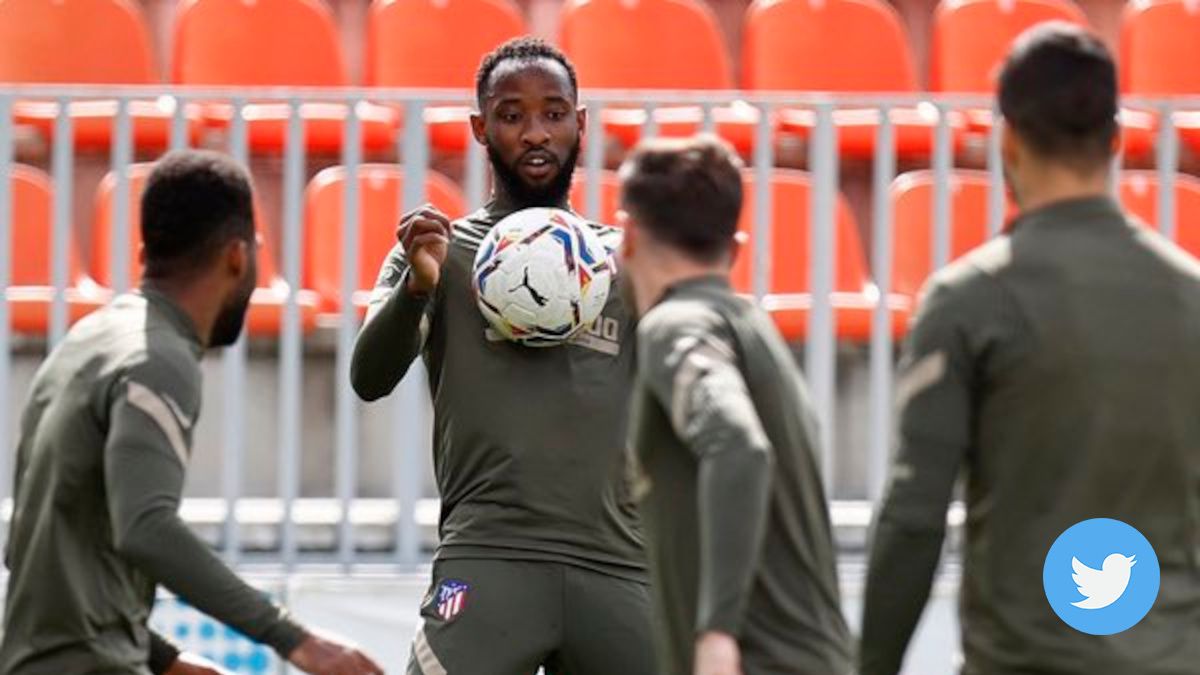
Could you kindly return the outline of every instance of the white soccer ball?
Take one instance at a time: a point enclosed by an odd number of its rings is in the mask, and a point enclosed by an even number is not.
[[[497,333],[510,340],[529,346],[554,346],[567,341],[598,318],[606,302],[616,270],[614,258],[592,227],[570,212],[552,208],[529,208],[509,215],[494,226],[480,245],[473,266],[472,282],[480,311]]]

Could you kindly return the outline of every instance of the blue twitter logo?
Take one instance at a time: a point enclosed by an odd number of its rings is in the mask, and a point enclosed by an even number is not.
[[[1051,608],[1063,621],[1076,630],[1093,635],[1111,635],[1134,627],[1150,610],[1156,601],[1160,584],[1159,561],[1150,543],[1137,529],[1119,520],[1098,518],[1083,521],[1069,528],[1058,537],[1046,557],[1043,573],[1044,589]]]

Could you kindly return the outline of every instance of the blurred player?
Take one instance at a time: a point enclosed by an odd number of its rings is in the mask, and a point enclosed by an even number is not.
[[[184,152],[166,155],[150,175],[142,202],[145,278],[139,291],[122,296],[76,325],[39,368],[22,418],[15,477],[15,508],[6,558],[9,575],[0,668],[4,675],[164,672],[181,675],[219,672],[215,666],[178,650],[146,627],[159,583],[195,607],[272,648],[303,671],[314,673],[378,673],[382,671],[356,649],[307,632],[260,592],[242,582],[182,521],[177,513],[201,402],[200,358],[207,348],[231,345],[240,334],[247,305],[256,283],[256,245],[248,175],[230,160],[212,153]]]
[[[806,389],[790,352],[765,314],[733,293],[728,279],[742,198],[740,163],[730,148],[714,138],[643,142],[621,169],[622,207],[627,215],[622,249],[625,280],[641,317],[638,330],[638,385],[631,422],[633,444],[641,470],[642,512],[645,522],[657,622],[662,675],[844,675],[852,669],[851,641],[840,607],[830,522],[818,465],[816,422]]]
[[[889,490],[877,521],[866,595],[861,657],[863,675],[892,675],[900,670],[905,649],[927,599],[943,540],[946,512],[957,476],[965,471],[967,519],[960,607],[965,673],[1189,673],[1200,667],[1200,421],[1200,264],[1125,214],[1109,194],[1110,168],[1117,142],[1117,84],[1113,61],[1100,41],[1079,27],[1053,24],[1033,29],[1018,39],[999,76],[999,104],[1004,117],[1003,157],[1010,187],[1021,212],[1007,233],[939,272],[929,281],[905,351],[899,387],[900,438]],[[1095,517],[1117,518],[1140,530],[1158,552],[1162,584],[1156,606],[1134,629],[1104,637],[1076,632],[1054,614],[1043,589],[1043,567],[1050,547],[1069,526]]]
[[[614,291],[593,331],[559,347],[535,349],[487,337],[488,325],[476,305],[469,276],[480,241],[494,224],[513,211],[535,206],[569,208],[567,197],[587,116],[579,106],[574,70],[561,53],[538,40],[522,39],[505,44],[484,59],[477,76],[478,113],[471,118],[475,139],[486,146],[495,178],[493,198],[482,210],[454,223],[428,205],[404,216],[397,231],[400,242],[385,261],[353,358],[352,383],[362,399],[375,400],[390,393],[419,354],[428,368],[435,411],[434,462],[442,503],[440,538],[429,595],[421,608],[423,623],[415,638],[409,674],[514,675],[533,673],[543,664],[551,675],[648,675],[654,671],[643,550],[634,507],[623,482],[627,396],[633,377],[633,351],[627,309]],[[615,230],[594,226],[604,239],[612,241]]]

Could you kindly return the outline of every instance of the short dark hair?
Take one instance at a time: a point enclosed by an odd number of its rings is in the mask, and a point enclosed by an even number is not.
[[[1106,165],[1112,154],[1112,144],[1117,132],[1118,95],[1115,63],[1104,44],[1084,28],[1064,22],[1047,22],[1029,29],[1017,39],[1003,66],[999,83],[999,105],[1006,122],[1040,156],[1088,172]]]
[[[620,170],[622,207],[627,211],[658,240],[679,249],[699,262],[714,263],[727,256],[733,244],[743,200],[742,162],[730,146],[715,136],[706,134],[684,139],[657,138],[644,141],[637,146]]]
[[[562,51],[538,38],[526,36],[509,40],[484,56],[476,73],[476,93],[478,106],[482,110],[492,74],[498,66],[507,61],[533,62],[543,59],[551,60],[560,64],[566,70],[571,88],[571,96],[577,100],[578,96],[577,76],[574,67]]]
[[[222,246],[236,238],[253,242],[255,237],[252,189],[248,173],[230,157],[211,151],[185,150],[169,152],[156,163],[147,180],[141,203],[141,227],[147,278],[163,278],[192,272],[211,262]]]

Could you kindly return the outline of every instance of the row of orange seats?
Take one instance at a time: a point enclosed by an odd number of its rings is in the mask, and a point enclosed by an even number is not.
[[[768,90],[915,93],[919,88],[909,40],[894,8],[880,0],[756,0],[746,11],[740,79],[735,79],[717,21],[702,0],[567,0],[562,8],[560,44],[576,64],[582,87],[612,89]],[[340,87],[349,84],[344,52],[330,11],[321,0],[183,0],[177,11],[168,80],[177,84]],[[143,16],[129,0],[6,0],[0,4],[0,81],[28,83],[159,83]],[[511,0],[374,0],[370,8],[365,49],[365,82],[372,87],[469,89],[481,54],[528,29]],[[931,90],[939,92],[989,92],[999,61],[1020,31],[1051,18],[1085,24],[1083,12],[1070,0],[944,0],[936,10],[932,40]],[[1138,95],[1200,94],[1200,19],[1200,8],[1189,0],[1139,0],[1126,6],[1120,57],[1124,92]],[[303,107],[309,149],[330,152],[341,146],[345,106],[313,103]],[[277,151],[283,144],[287,106],[253,104],[245,111],[253,150]],[[900,154],[928,154],[935,118],[929,111],[913,107],[892,111]],[[872,153],[878,114],[870,110],[840,110],[836,117],[841,152],[860,156]],[[135,101],[131,107],[136,144],[161,148],[168,139],[172,106],[155,101]],[[360,105],[365,147],[372,150],[393,149],[402,114],[392,106]],[[72,108],[78,143],[105,146],[111,138],[112,102],[92,102]],[[465,106],[428,109],[432,143],[441,150],[459,151],[467,141]],[[753,146],[757,110],[732,105],[715,110],[716,129],[745,152]],[[1155,115],[1128,111],[1123,116],[1127,152],[1140,156],[1154,145]],[[663,134],[688,134],[699,128],[702,113],[696,108],[665,107],[655,112]],[[608,110],[603,121],[607,130],[628,145],[636,141],[645,120],[642,110]],[[17,120],[51,135],[58,108],[54,102],[25,102],[17,105]],[[772,122],[774,132],[807,136],[814,126],[811,110],[782,110]],[[186,110],[194,137],[206,126],[227,126],[230,106],[196,106]],[[987,110],[951,116],[954,141],[991,125]],[[1200,112],[1177,118],[1185,140],[1200,151]]]
[[[772,172],[770,279],[763,304],[787,339],[805,339],[809,311],[813,302],[810,293],[809,209],[811,186],[808,173],[778,168]],[[893,215],[892,262],[889,295],[883,299],[890,311],[893,338],[904,335],[921,286],[932,272],[934,172],[922,170],[905,173],[895,178],[890,191]],[[835,211],[835,271],[832,300],[836,336],[844,341],[863,342],[870,339],[873,315],[880,296],[867,262],[867,252],[860,237],[861,228],[844,195],[838,195]],[[986,242],[988,235],[990,177],[986,171],[956,170],[950,174],[950,261]],[[1176,242],[1191,254],[1200,257],[1200,178],[1179,174],[1175,183]],[[1154,171],[1125,171],[1119,183],[1119,198],[1124,206],[1148,227],[1158,227],[1159,179]],[[734,287],[745,294],[752,291],[754,244],[751,238],[734,264],[732,275]],[[601,178],[601,221],[615,222],[619,188],[615,174],[606,171]],[[747,171],[744,184],[746,198],[738,229],[750,236],[754,231],[753,176]],[[578,183],[572,197],[573,204],[583,204],[582,192]],[[1014,204],[1007,204],[1005,220],[1016,215]]]
[[[787,338],[802,339],[806,333],[810,297],[809,206],[811,188],[808,173],[779,169],[771,172],[771,261],[766,306]],[[16,331],[44,334],[49,316],[51,265],[50,238],[52,189],[49,177],[37,169],[18,165],[13,172],[12,250],[22,252],[13,258],[12,283],[6,291]],[[315,328],[318,314],[338,311],[341,294],[341,243],[346,172],[339,166],[317,173],[305,193],[302,288],[297,295],[304,330]],[[893,335],[904,333],[916,293],[931,270],[933,173],[922,171],[900,175],[893,184],[894,242],[891,293],[884,300],[891,311]],[[844,197],[839,196],[836,207],[835,270],[832,301],[837,335],[843,340],[864,341],[870,337],[872,317],[879,296],[869,271],[859,227]],[[358,178],[361,209],[359,271],[353,302],[361,314],[379,265],[395,242],[395,226],[403,192],[403,169],[395,165],[369,164],[360,167]],[[110,258],[115,177],[110,174],[101,184],[95,202],[91,254],[86,271],[75,246],[69,250],[69,288],[66,295],[73,321],[102,304],[111,294],[105,289],[113,280]],[[951,176],[951,253],[954,258],[986,240],[988,174],[961,170]],[[269,246],[260,248],[260,286],[252,299],[247,328],[255,335],[278,334],[288,293]],[[1194,254],[1200,254],[1200,179],[1179,175],[1176,187],[1178,242]],[[1157,180],[1153,172],[1125,172],[1121,182],[1121,200],[1146,223],[1156,223]],[[138,163],[129,169],[130,236],[128,280],[136,285],[139,272],[135,256],[141,240],[137,204],[151,165]],[[456,184],[437,173],[429,173],[426,185],[427,200],[455,218],[467,209]],[[601,174],[600,220],[615,223],[618,187],[614,173]],[[743,293],[752,291],[753,240],[739,255],[733,271],[734,286]],[[752,235],[756,216],[753,199],[746,199],[738,229]],[[577,181],[570,196],[576,209],[584,208],[584,184]],[[748,196],[755,190],[754,175],[747,171],[744,186]],[[257,219],[264,235],[272,234],[272,226]]]

